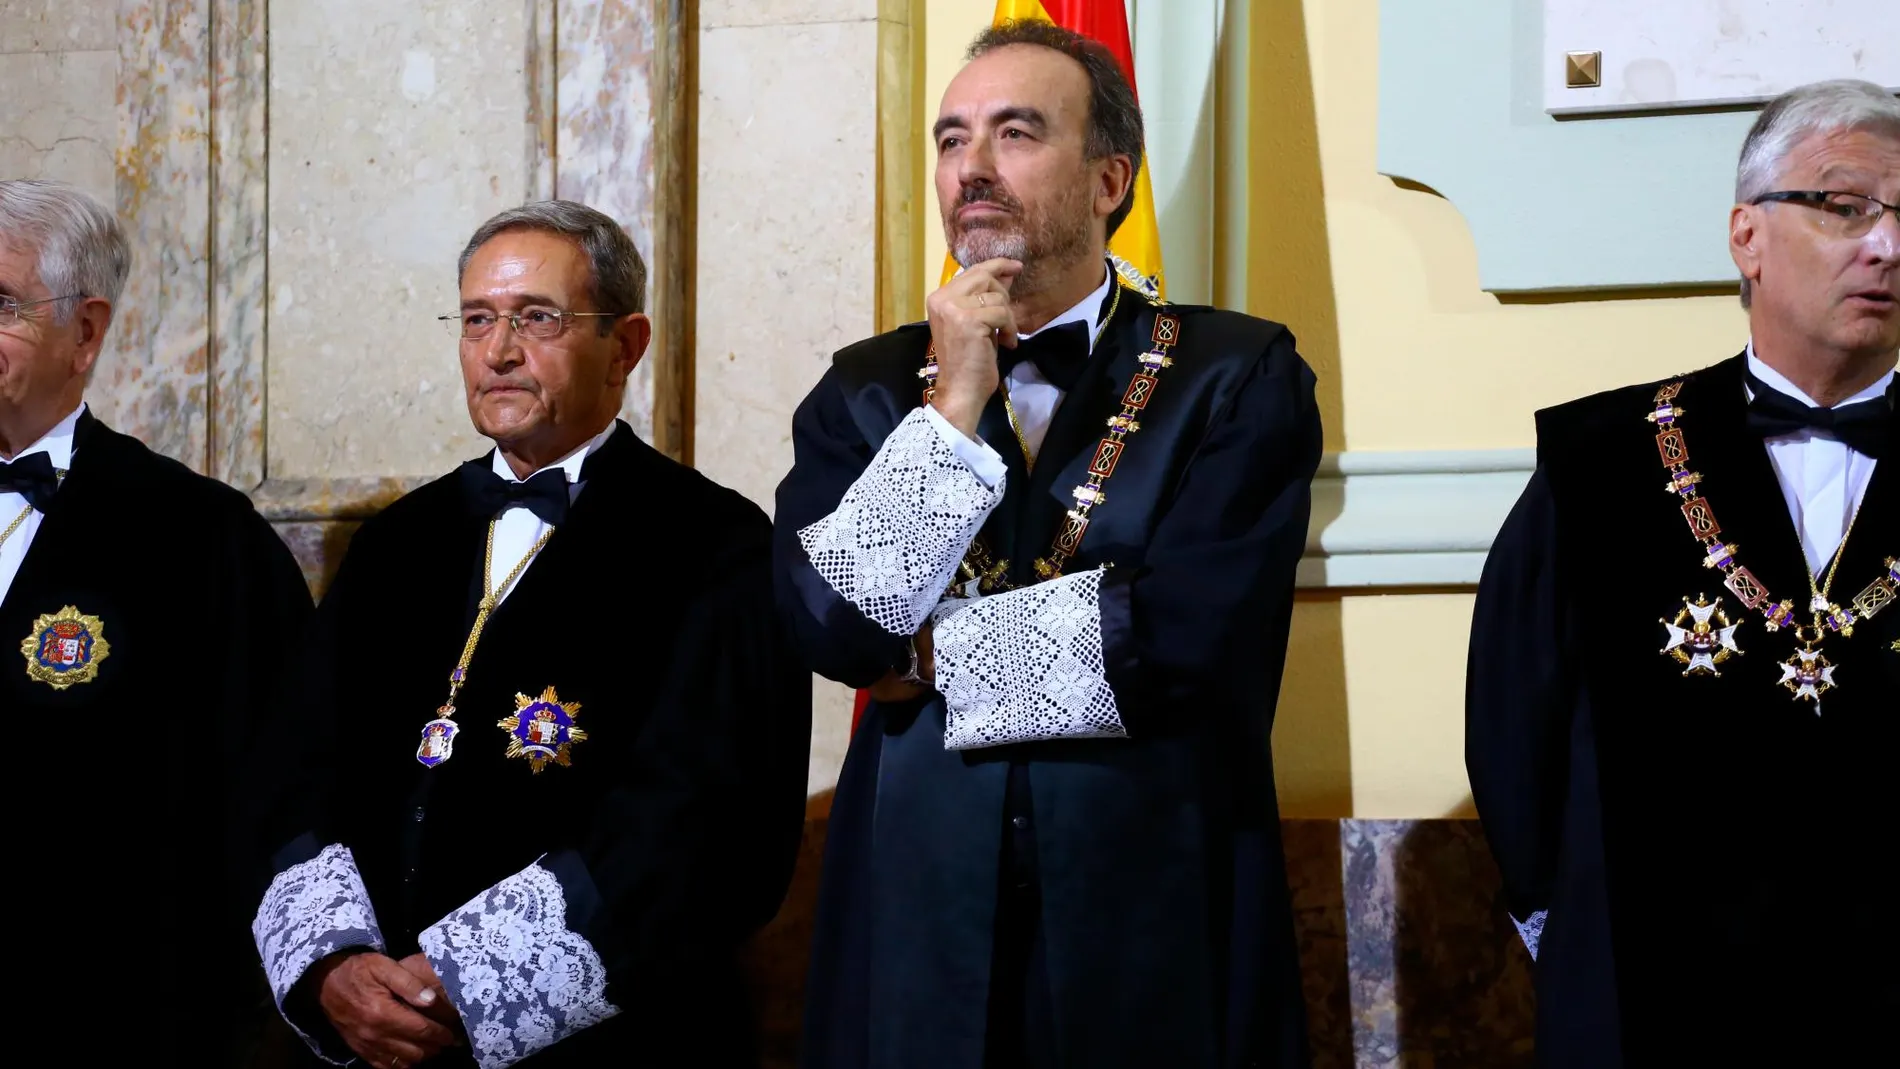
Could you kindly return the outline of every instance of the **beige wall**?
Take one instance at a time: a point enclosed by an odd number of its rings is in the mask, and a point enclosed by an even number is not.
[[[827,369],[833,351],[877,332],[880,320],[880,206],[879,129],[880,98],[909,95],[909,64],[884,52],[909,48],[909,5],[876,0],[804,0],[769,3],[711,2],[702,3],[699,60],[697,319],[694,464],[708,475],[771,508],[773,492],[792,462],[790,427],[793,410]],[[850,694],[845,688],[814,678],[814,730],[810,783],[814,794],[832,787],[849,741]],[[901,191],[892,210],[908,213]]]

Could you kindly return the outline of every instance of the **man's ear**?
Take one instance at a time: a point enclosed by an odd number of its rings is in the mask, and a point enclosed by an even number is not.
[[[652,332],[651,320],[644,314],[635,313],[623,317],[614,324],[614,338],[617,348],[611,367],[609,384],[617,386],[625,383],[643,358],[650,344]]]
[[[1762,256],[1767,239],[1762,208],[1756,205],[1738,204],[1731,208],[1729,242],[1731,256],[1740,274],[1752,286],[1758,285],[1760,280]]]
[[[1115,154],[1101,161],[1095,200],[1095,209],[1097,216],[1105,219],[1114,213],[1132,193],[1135,177],[1134,163],[1127,155]]]
[[[74,357],[73,372],[79,376],[89,375],[101,352],[114,313],[110,302],[102,298],[89,298],[82,300],[73,311],[78,344]]]

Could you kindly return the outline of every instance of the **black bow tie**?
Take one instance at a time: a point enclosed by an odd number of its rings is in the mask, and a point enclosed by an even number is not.
[[[1753,394],[1745,412],[1748,429],[1766,439],[1809,430],[1832,436],[1862,454],[1878,460],[1890,441],[1895,389],[1890,387],[1886,396],[1833,408],[1811,406],[1768,385],[1744,368],[1745,378]]]
[[[523,481],[508,480],[494,473],[488,460],[474,460],[462,465],[459,473],[471,512],[491,519],[510,507],[525,507],[547,524],[558,527],[565,522],[569,506],[569,491],[565,471],[557,468],[541,471]]]
[[[1014,349],[998,348],[999,373],[1006,376],[1015,365],[1025,360],[1032,362],[1046,380],[1060,390],[1068,391],[1079,378],[1090,357],[1090,331],[1087,322],[1077,321],[1054,327],[1046,328],[1027,338],[1022,338]]]
[[[21,457],[10,463],[0,461],[0,492],[13,492],[21,494],[30,506],[43,513],[58,486],[58,477],[48,453],[36,452]]]

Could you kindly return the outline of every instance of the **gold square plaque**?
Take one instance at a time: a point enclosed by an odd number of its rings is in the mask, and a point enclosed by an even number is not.
[[[1601,51],[1592,51],[1588,52],[1566,52],[1564,67],[1567,88],[1587,88],[1600,86]]]

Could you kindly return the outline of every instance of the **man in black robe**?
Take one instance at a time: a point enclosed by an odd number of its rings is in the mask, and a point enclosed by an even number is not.
[[[948,241],[965,270],[928,299],[929,319],[844,349],[794,417],[795,467],[778,491],[777,575],[782,602],[816,671],[875,694],[851,745],[832,808],[808,998],[805,1062],[814,1069],[1303,1065],[1304,1029],[1268,742],[1321,438],[1312,377],[1283,326],[1212,308],[1163,304],[1120,282],[1103,249],[1126,213],[1142,150],[1140,111],[1113,58],[1097,44],[1045,23],[1018,23],[984,32],[945,95],[936,125],[938,190]]]
[[[1547,1066],[1854,1065],[1879,1063],[1892,1044],[1874,1030],[1900,1013],[1890,870],[1894,763],[1900,729],[1900,472],[1894,471],[1895,366],[1900,330],[1900,101],[1874,85],[1838,81],[1797,88],[1768,105],[1743,144],[1729,238],[1753,337],[1745,353],[1702,370],[1583,399],[1538,413],[1538,467],[1495,545],[1479,590],[1469,668],[1466,765],[1513,916],[1537,962],[1539,1063]]]
[[[309,591],[291,554],[243,494],[155,453],[93,417],[83,399],[131,265],[128,246],[113,215],[84,192],[53,182],[0,181],[0,638],[5,641],[0,697],[19,761],[9,793],[11,811],[27,815],[32,856],[13,953],[42,991],[97,991],[102,976],[138,973],[148,980],[87,1014],[105,1026],[84,1031],[22,1029],[17,1058],[92,1064],[229,1065],[245,1059],[268,1009],[245,931],[250,909],[242,878],[250,826],[243,811],[250,754],[275,706],[274,689],[286,681],[311,610]]]
[[[497,449],[400,500],[360,529],[319,612],[302,735],[285,745],[285,762],[304,757],[275,814],[274,877],[252,924],[267,975],[287,1017],[326,1058],[360,1056],[378,1069],[431,1064],[717,1067],[752,1065],[750,1017],[735,958],[739,943],[778,908],[802,828],[811,692],[771,603],[769,521],[753,503],[654,451],[614,416],[651,332],[642,308],[646,268],[623,229],[586,206],[552,200],[505,212],[480,227],[460,258],[461,312],[453,317],[472,421]]]

